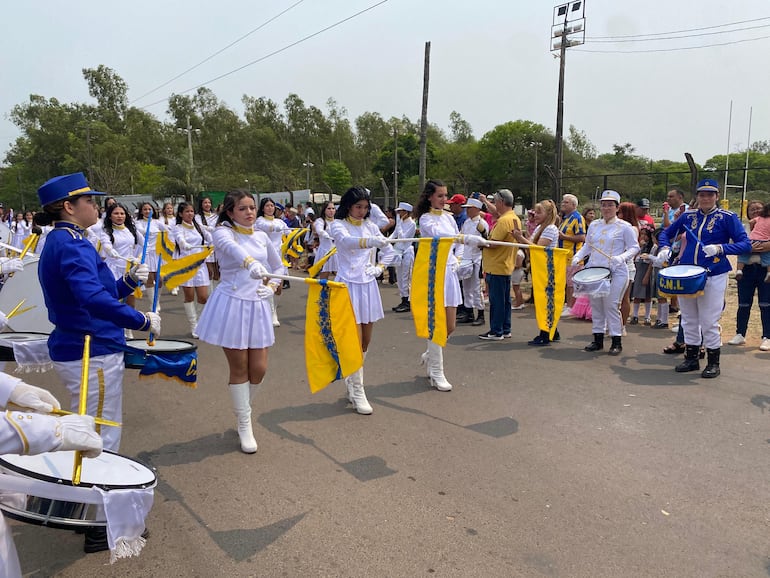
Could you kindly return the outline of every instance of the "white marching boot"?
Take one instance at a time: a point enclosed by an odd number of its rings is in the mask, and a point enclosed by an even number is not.
[[[364,388],[363,379],[363,366],[346,378],[345,382],[348,387],[348,398],[355,408],[357,413],[364,415],[368,415],[372,414],[373,410],[367,399]]]
[[[237,429],[242,452],[251,454],[257,452],[258,446],[253,434],[251,420],[251,406],[250,402],[252,394],[252,385],[248,382],[237,384],[229,384],[229,389],[234,413],[237,419]]]
[[[430,364],[431,350],[430,345],[431,341],[427,340],[428,347],[425,352],[421,355],[420,360],[421,358],[420,365],[426,366],[426,371],[429,378],[430,376]]]
[[[431,341],[428,344],[429,349],[428,364],[428,368],[431,385],[440,391],[452,391],[452,385],[445,379],[443,364],[443,348]]]
[[[192,337],[197,339],[198,337],[196,332],[197,326],[197,310],[195,301],[190,302],[185,302],[184,307],[187,318],[190,325],[191,333]]]
[[[270,295],[269,300],[272,316],[272,323],[273,327],[279,327],[280,323],[277,316],[277,306],[275,302],[275,297]]]

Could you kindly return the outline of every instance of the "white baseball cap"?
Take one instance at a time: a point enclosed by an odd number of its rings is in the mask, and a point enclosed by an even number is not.
[[[411,204],[404,202],[400,202],[395,210],[400,211],[404,211],[411,212],[413,211],[413,207]]]
[[[466,208],[470,207],[473,207],[478,209],[482,209],[483,206],[481,201],[475,198],[471,198],[467,199],[466,203],[461,206]]]

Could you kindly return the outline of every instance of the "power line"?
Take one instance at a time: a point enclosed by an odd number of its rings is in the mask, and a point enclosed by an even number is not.
[[[162,84],[138,97],[129,103],[132,104],[157,91],[183,76],[202,65],[246,38],[256,32],[263,28],[283,15],[306,0],[299,0],[263,23],[203,60]]]
[[[598,53],[611,54],[616,53],[621,54],[644,53],[667,52],[671,52],[685,50],[692,50],[706,48],[717,47],[756,41],[770,38],[770,35],[760,37],[733,41],[721,43],[716,43],[697,46],[670,48],[653,49],[633,50],[596,50],[572,48],[571,51],[591,53]]]
[[[590,37],[591,40],[602,39],[636,38],[646,36],[663,36],[671,34],[676,34],[690,32],[695,32],[704,30],[708,30],[716,28],[727,27],[742,24],[751,23],[770,19],[770,17],[762,17],[753,19],[734,22],[704,27],[688,29],[657,33],[638,34],[630,35],[608,36],[602,36]]]
[[[595,40],[586,38],[586,43],[596,44],[601,43],[614,43],[637,42],[655,41],[672,40],[689,38],[722,34],[727,34],[737,32],[766,28],[770,27],[770,24],[764,24],[755,26],[740,28],[729,30],[722,30],[677,36],[660,36],[656,38],[632,38],[613,40],[599,39]]]
[[[380,0],[380,1],[356,13],[322,29],[285,46],[257,59],[232,70],[186,90],[182,91],[177,94],[185,94],[221,79],[265,60],[289,49],[338,26],[359,16],[389,1],[387,0]],[[164,98],[142,107],[143,110],[166,101],[168,99]]]

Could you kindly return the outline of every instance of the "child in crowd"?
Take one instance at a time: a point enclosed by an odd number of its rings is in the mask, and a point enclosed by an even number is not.
[[[644,325],[651,325],[651,295],[652,265],[650,261],[650,254],[654,252],[654,246],[651,229],[641,226],[639,233],[639,237],[640,253],[635,257],[636,275],[632,286],[631,297],[633,299],[631,325],[636,325],[639,321],[638,317],[640,304],[644,302]]]
[[[765,241],[770,240],[770,203],[766,203],[763,207],[762,213],[748,222],[751,228],[749,235],[750,241]],[[737,270],[735,275],[736,279],[740,279],[743,274],[743,268],[749,261],[752,253],[746,253],[737,255]],[[760,253],[761,263],[766,269],[765,283],[770,283],[770,252]]]
[[[521,310],[525,308],[524,299],[521,290],[521,285],[525,272],[525,252],[519,247],[516,254],[514,270],[511,276],[511,286],[514,298],[514,301],[511,307],[512,310]]]
[[[655,329],[661,329],[668,328],[669,306],[668,298],[659,295],[657,290],[659,273],[662,265],[657,258],[658,246],[658,237],[662,229],[656,229],[653,233],[653,248],[649,255],[649,259],[652,266],[651,284],[652,286],[651,293],[651,297],[657,301],[657,307],[656,322],[651,326]]]

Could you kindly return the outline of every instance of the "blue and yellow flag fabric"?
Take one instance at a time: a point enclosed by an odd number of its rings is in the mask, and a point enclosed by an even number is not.
[[[320,259],[315,261],[313,265],[308,268],[308,273],[311,278],[316,278],[321,271],[324,265],[337,251],[336,247],[333,247],[329,252]]]
[[[363,355],[355,315],[346,285],[342,283],[308,278],[304,280],[309,286],[306,310],[305,343],[305,353],[308,381],[312,394],[320,391],[331,383],[355,372],[363,365]]]
[[[161,277],[163,286],[168,290],[174,289],[192,278],[198,269],[213,252],[213,247],[207,247],[200,251],[182,258],[172,260],[168,262],[164,262],[161,268]]]
[[[417,337],[429,339],[443,348],[446,344],[447,337],[446,324],[446,315],[444,301],[444,291],[446,268],[449,253],[456,239],[452,237],[420,238],[417,254],[413,266],[410,301]]]
[[[530,259],[533,291],[536,317],[539,329],[548,332],[551,339],[554,337],[558,322],[564,305],[566,282],[566,272],[570,251],[565,249],[553,249],[535,245],[530,245]]]
[[[157,234],[156,241],[156,254],[167,260],[171,260],[173,259],[176,246],[174,242],[170,238],[168,231],[161,231]]]
[[[305,250],[301,243],[303,236],[307,233],[308,229],[306,228],[299,228],[297,229],[290,229],[288,233],[284,234],[281,249],[281,255],[284,266],[290,266],[289,257],[297,258]]]
[[[197,350],[179,355],[171,356],[160,354],[148,353],[144,364],[140,370],[139,374],[140,378],[159,377],[169,380],[175,381],[183,385],[193,388],[197,388]]]

